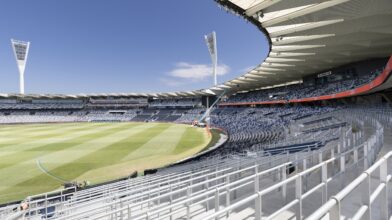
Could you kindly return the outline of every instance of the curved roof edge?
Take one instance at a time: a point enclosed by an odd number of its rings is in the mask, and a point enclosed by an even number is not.
[[[213,0],[216,2],[226,9],[226,10],[230,10],[235,14],[239,15],[240,16],[254,25],[265,35],[268,41],[269,49],[269,53],[271,52],[272,44],[271,38],[268,31],[264,28],[258,20],[253,17],[246,16],[246,11],[240,7],[234,4],[228,0]]]

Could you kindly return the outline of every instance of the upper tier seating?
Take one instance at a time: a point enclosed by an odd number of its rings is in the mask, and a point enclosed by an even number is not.
[[[318,84],[314,85],[298,84],[261,90],[253,91],[245,93],[239,93],[229,97],[226,101],[227,103],[246,102],[259,102],[266,101],[287,100],[291,100],[311,97],[315,97],[334,94],[341,92],[350,90],[371,82],[373,80],[382,72],[383,68],[380,68],[374,71],[373,71],[366,76],[362,76],[350,79],[343,80],[319,85]]]

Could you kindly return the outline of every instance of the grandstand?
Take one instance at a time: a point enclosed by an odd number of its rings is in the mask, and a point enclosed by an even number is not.
[[[219,7],[241,17],[259,28],[269,40],[270,48],[268,57],[260,64],[240,77],[206,89],[165,93],[90,94],[70,95],[30,94],[0,94],[0,124],[17,126],[26,124],[108,122],[117,124],[138,123],[145,125],[160,123],[193,125],[206,122],[209,128],[222,131],[217,136],[213,146],[161,167],[146,168],[142,175],[133,174],[119,179],[94,185],[69,184],[62,188],[30,195],[19,201],[12,201],[0,206],[0,219],[61,219],[65,220],[82,219],[148,219],[198,219],[202,220],[233,219],[304,219],[308,220],[369,219],[392,219],[392,138],[392,81],[390,76],[392,72],[392,5],[390,0],[300,0],[296,1],[278,0],[215,0]],[[208,112],[208,120],[198,121]],[[217,106],[209,106],[216,101]]]

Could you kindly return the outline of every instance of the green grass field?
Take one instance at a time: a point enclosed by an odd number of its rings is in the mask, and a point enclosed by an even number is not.
[[[0,203],[23,199],[27,196],[43,192],[59,189],[62,183],[42,171],[38,165],[37,160],[45,170],[56,176],[66,180],[89,181],[93,184],[121,177],[127,176],[135,170],[140,171],[150,168],[158,168],[192,155],[200,151],[206,147],[211,139],[205,130],[200,128],[194,128],[188,125],[184,125],[164,123],[67,123],[63,124],[42,124],[10,125],[0,126]]]

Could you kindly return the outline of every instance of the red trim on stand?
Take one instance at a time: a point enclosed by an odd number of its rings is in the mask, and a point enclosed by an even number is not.
[[[264,101],[260,102],[250,102],[228,103],[223,103],[218,106],[233,106],[254,105],[267,105],[274,104],[295,103],[310,102],[315,101],[335,99],[340,98],[353,96],[361,94],[369,91],[379,86],[385,82],[391,73],[392,69],[392,55],[387,63],[383,72],[372,81],[369,83],[354,89],[334,94],[321,96],[289,100]]]

